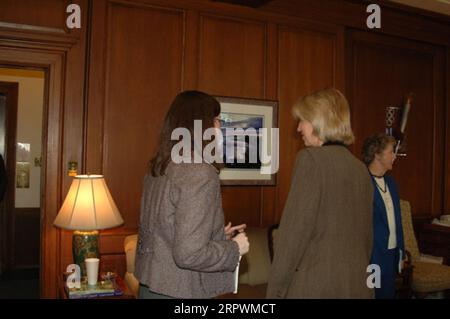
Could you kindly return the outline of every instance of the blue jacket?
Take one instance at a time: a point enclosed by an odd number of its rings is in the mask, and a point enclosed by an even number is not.
[[[389,229],[386,209],[382,198],[377,187],[375,179],[372,177],[375,192],[373,204],[373,225],[374,229],[373,234],[374,238],[373,243],[373,247],[371,263],[380,265],[381,267],[385,263],[384,256],[387,251],[389,235]],[[398,192],[397,186],[392,176],[385,175],[385,180],[390,192],[393,202],[396,227],[397,247],[397,255],[396,265],[399,261],[399,256],[404,256],[404,241],[402,223],[400,205],[400,198]]]

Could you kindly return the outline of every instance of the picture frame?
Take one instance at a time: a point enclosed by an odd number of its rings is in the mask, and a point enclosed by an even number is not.
[[[16,188],[30,188],[30,163],[28,162],[17,162],[16,165]]]
[[[222,96],[215,96],[221,105],[220,121],[223,138],[223,151],[224,167],[221,169],[220,176],[221,185],[263,185],[272,186],[276,185],[276,181],[278,166],[278,152],[279,148],[278,137],[278,101],[270,100],[243,98]],[[245,136],[234,137],[227,133],[230,129],[236,132],[240,129],[244,130]],[[229,151],[231,146],[234,151]],[[266,131],[266,135],[261,133]]]

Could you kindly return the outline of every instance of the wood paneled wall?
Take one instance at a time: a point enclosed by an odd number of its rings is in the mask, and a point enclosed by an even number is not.
[[[303,26],[279,26],[279,75],[278,98],[281,106],[279,114],[280,138],[280,165],[277,189],[276,216],[278,221],[281,215],[284,204],[289,192],[291,175],[297,153],[304,146],[297,130],[298,122],[294,120],[291,111],[291,107],[300,96],[321,88],[332,86],[343,89],[342,74],[337,74],[338,64],[342,63],[341,57],[338,53],[338,42],[342,39],[340,29],[317,29],[313,30]]]
[[[198,1],[130,1],[100,0],[93,3],[89,86],[86,167],[89,172],[103,172],[125,220],[125,228],[137,228],[143,174],[157,145],[161,123],[173,97],[182,89],[199,89],[214,95],[275,99],[279,101],[280,167],[276,186],[222,186],[225,217],[235,223],[266,226],[279,221],[289,190],[293,163],[302,143],[296,131],[297,124],[291,115],[291,106],[300,95],[328,86],[334,86],[346,92],[352,104],[352,118],[357,141],[351,150],[359,156],[363,138],[374,132],[384,130],[384,106],[400,105],[406,92],[417,93],[408,131],[410,143],[409,156],[398,161],[394,174],[399,182],[402,196],[411,201],[414,214],[422,216],[438,216],[443,206],[443,157],[433,150],[444,148],[443,138],[445,102],[442,84],[444,75],[439,67],[445,65],[444,46],[428,44],[416,40],[397,39],[392,36],[368,31],[353,31],[347,26],[358,27],[364,22],[365,13],[359,12],[359,19],[353,18],[343,25],[340,21],[349,17],[338,10],[332,24],[322,18],[319,23],[277,13],[292,7],[287,2],[277,1],[270,4],[276,13]],[[363,7],[350,4],[346,12],[355,12]],[[394,35],[398,36],[398,26],[388,21]],[[312,17],[320,14],[310,10]],[[392,11],[393,19],[398,13]]]
[[[200,14],[198,19],[199,29],[199,40],[198,45],[199,49],[198,84],[199,89],[214,95],[219,95],[255,98],[265,98],[266,68],[267,27],[264,22],[247,19],[241,19],[208,14]],[[231,220],[235,223],[259,224],[261,216],[261,187],[222,187],[224,208],[227,220]]]
[[[374,132],[385,130],[385,108],[389,106],[402,106],[408,93],[413,91],[414,97],[407,127],[407,156],[396,159],[392,173],[398,182],[401,197],[410,201],[414,215],[438,216],[442,213],[443,189],[445,182],[443,171],[444,164],[445,102],[445,48],[398,38],[352,31],[348,35],[350,39],[349,62],[347,66],[348,74],[348,90],[353,110],[353,124],[357,137],[354,150],[361,150],[363,139]]]
[[[163,119],[172,99],[182,88],[184,45],[184,14],[182,10],[160,8],[139,4],[132,4],[110,1],[94,1],[92,50],[101,50],[102,54],[99,60],[91,59],[91,73],[97,75],[102,84],[101,90],[90,89],[89,94],[89,110],[87,115],[91,120],[88,127],[88,137],[87,170],[91,172],[103,173],[113,196],[121,212],[125,217],[125,227],[137,227],[142,181],[156,144]],[[91,149],[95,149],[94,153],[89,153]]]
[[[296,124],[291,115],[291,105],[301,95],[316,89],[333,85],[343,88],[343,29],[337,26],[299,21],[278,21],[254,14],[249,18],[247,10],[238,8],[234,14],[225,14],[220,10],[214,9],[228,6],[211,6],[211,10],[200,10],[185,3],[174,8],[151,0],[141,3],[102,0],[94,2],[93,17],[91,73],[94,77],[89,92],[89,107],[88,118],[97,119],[88,125],[87,167],[89,171],[103,172],[119,208],[126,218],[126,227],[137,227],[143,175],[157,144],[157,138],[163,117],[175,95],[182,89],[199,89],[214,95],[219,95],[280,100],[279,113],[281,141],[281,166],[276,187],[223,186],[223,203],[226,219],[236,223],[246,223],[250,225],[268,225],[278,221],[284,202],[289,190],[290,176],[295,156],[301,146],[295,130]],[[98,145],[103,146],[99,152]]]
[[[56,29],[65,29],[66,7],[71,3],[77,3],[77,1],[61,0],[40,0],[38,4],[35,0],[2,0],[1,4],[0,17],[0,22],[14,23],[14,24]]]
[[[28,39],[51,36],[72,37],[72,47],[66,51],[62,67],[66,80],[61,90],[65,107],[61,115],[63,126],[57,136],[50,134],[53,143],[60,145],[59,154],[51,154],[52,163],[59,163],[49,190],[60,204],[72,180],[66,175],[67,163],[74,160],[80,163],[79,172],[103,173],[125,221],[123,228],[106,232],[102,239],[106,259],[123,265],[115,255],[120,253],[122,238],[137,229],[142,182],[150,158],[155,151],[163,118],[172,100],[179,91],[189,89],[203,90],[211,94],[279,100],[280,168],[276,186],[223,186],[222,191],[226,219],[236,223],[265,226],[279,221],[289,189],[292,168],[296,153],[302,148],[290,107],[300,95],[331,85],[343,90],[351,102],[353,125],[357,139],[352,151],[359,156],[362,139],[372,132],[384,129],[384,106],[401,104],[406,93],[412,91],[416,94],[408,130],[408,157],[399,160],[393,172],[400,185],[402,197],[411,201],[414,214],[421,218],[437,216],[445,211],[450,214],[450,134],[449,123],[450,29],[447,17],[405,9],[388,1],[376,1],[383,5],[381,30],[368,30],[365,25],[366,6],[365,2],[334,0],[274,0],[258,9],[248,8],[206,0],[44,0],[39,2],[24,0],[5,0],[0,3],[0,22],[16,23],[48,28],[35,31]],[[58,276],[71,260],[71,232],[54,230],[42,253],[56,263],[44,264],[43,296],[56,296],[57,282],[52,276]],[[65,30],[65,8],[71,1],[81,4],[83,20],[82,30]],[[58,206],[56,202],[45,213],[45,224],[50,228]]]

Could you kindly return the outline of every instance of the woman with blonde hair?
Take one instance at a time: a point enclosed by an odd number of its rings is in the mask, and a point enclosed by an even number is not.
[[[350,123],[350,112],[347,100],[341,92],[333,88],[328,88],[302,97],[293,107],[294,116],[299,120],[298,131],[302,136],[306,148],[299,152],[295,163],[290,192],[284,208],[275,244],[273,261],[267,294],[267,298],[373,298],[373,291],[367,287],[367,268],[369,264],[372,247],[372,207],[373,187],[365,165],[350,153],[346,146],[353,144],[354,138]]]

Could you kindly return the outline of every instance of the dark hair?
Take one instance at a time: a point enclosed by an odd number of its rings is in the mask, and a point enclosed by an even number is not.
[[[364,164],[369,165],[374,159],[376,154],[382,153],[386,148],[388,144],[395,144],[395,140],[394,137],[387,135],[383,133],[376,133],[365,139],[362,150],[362,157]]]
[[[185,128],[189,130],[191,135],[191,144],[193,147],[194,129],[194,120],[202,120],[202,134],[205,130],[214,126],[214,118],[220,114],[220,103],[213,97],[205,93],[198,91],[185,91],[178,94],[172,103],[169,110],[166,115],[160,135],[159,148],[150,163],[150,171],[154,177],[164,175],[167,167],[171,160],[171,154],[172,148],[178,141],[171,140],[171,135],[174,129],[179,128]]]

